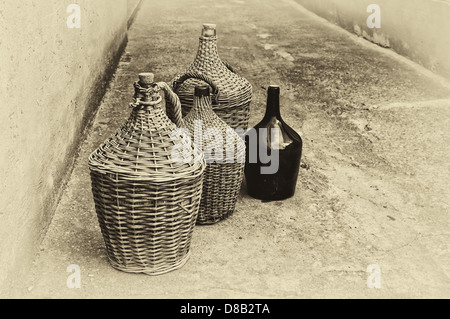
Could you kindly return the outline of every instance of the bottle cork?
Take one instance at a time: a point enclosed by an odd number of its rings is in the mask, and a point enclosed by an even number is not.
[[[140,73],[139,76],[140,84],[142,85],[146,85],[153,84],[154,82],[154,74],[149,72],[144,72],[146,73]]]
[[[215,37],[217,33],[216,32],[216,24],[203,24],[202,36],[205,37]]]
[[[210,87],[207,85],[199,85],[195,87],[195,91],[194,95],[198,97],[206,96],[210,96]]]

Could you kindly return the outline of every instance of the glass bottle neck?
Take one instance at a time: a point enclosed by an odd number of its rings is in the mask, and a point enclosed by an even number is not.
[[[278,87],[272,86],[268,88],[268,93],[266,111],[265,118],[266,120],[271,118],[276,117],[281,120],[280,107],[280,88]]]

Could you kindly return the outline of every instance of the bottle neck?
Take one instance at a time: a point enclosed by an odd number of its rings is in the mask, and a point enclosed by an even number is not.
[[[135,93],[134,95],[135,103],[131,105],[134,107],[133,112],[141,115],[161,108],[162,98],[160,94],[160,88],[153,82],[153,77],[150,79],[146,77],[147,73],[141,75],[141,80],[134,83]]]
[[[212,100],[210,96],[206,96],[202,95],[203,96],[194,96],[193,107],[193,108],[195,112],[199,112],[212,111]]]
[[[268,90],[268,93],[266,111],[265,118],[266,120],[275,117],[281,119],[280,108],[280,88],[276,86],[270,86]]]
[[[198,50],[195,62],[200,64],[205,63],[209,64],[212,62],[214,63],[221,62],[218,51],[217,42],[217,38],[215,37],[200,37]]]
[[[145,131],[152,130],[156,130],[167,125],[168,122],[172,123],[167,117],[163,109],[161,103],[153,106],[145,106],[134,108],[130,115],[128,120],[127,125],[133,127],[138,130]]]

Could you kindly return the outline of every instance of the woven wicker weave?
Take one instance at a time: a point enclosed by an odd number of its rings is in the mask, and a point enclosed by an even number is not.
[[[172,151],[176,144],[183,141],[173,139],[171,134],[177,127],[168,118],[161,107],[162,98],[159,93],[160,87],[154,84],[152,74],[141,74],[139,82],[135,82],[136,94],[131,115],[124,125],[112,136],[103,143],[89,158],[93,193],[98,219],[105,242],[110,263],[116,269],[132,273],[142,273],[150,275],[160,275],[181,267],[189,260],[191,239],[197,218],[202,190],[203,175],[205,164],[201,150],[194,148],[191,156],[182,162],[173,160]]]
[[[202,36],[200,37],[198,53],[194,61],[184,73],[202,73],[216,83],[221,93],[217,103],[213,104],[213,109],[220,118],[232,128],[238,128],[247,129],[249,120],[250,110],[250,106],[253,95],[252,86],[248,81],[236,73],[232,67],[222,61],[219,56],[217,48],[217,41],[215,25],[205,24],[203,28]],[[181,86],[175,83],[182,82],[178,76],[174,81],[174,90],[178,95],[181,101],[183,116],[187,115],[190,111],[193,105],[193,94],[195,86],[206,84],[198,79],[191,79],[185,82]]]
[[[242,185],[245,162],[245,144],[242,138],[222,120],[218,117],[212,108],[212,99],[210,95],[210,89],[208,85],[196,86],[194,97],[194,106],[189,114],[182,121],[180,116],[175,116],[174,120],[178,126],[187,128],[194,143],[202,143],[198,147],[202,147],[207,165],[204,174],[203,191],[197,224],[203,225],[214,224],[229,217],[234,213],[237,199]],[[214,83],[200,75],[195,73],[183,77],[186,81],[191,77],[206,80],[214,90],[214,101],[220,95]],[[175,109],[174,113],[180,115],[181,111],[177,99],[167,99],[169,107]],[[217,136],[208,136],[207,132],[213,129]]]

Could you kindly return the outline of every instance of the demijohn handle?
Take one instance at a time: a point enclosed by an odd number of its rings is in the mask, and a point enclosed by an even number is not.
[[[180,86],[186,81],[190,79],[197,79],[202,81],[206,83],[211,87],[212,91],[212,98],[213,104],[218,104],[219,96],[219,89],[215,82],[207,76],[199,72],[189,72],[180,76],[174,80],[173,85],[174,91],[177,92]]]
[[[207,83],[212,89],[213,95],[212,99],[214,104],[218,104],[219,90],[216,84],[208,77],[198,72],[190,72],[192,73],[187,73],[176,78],[173,83],[173,90],[167,83],[163,82],[158,83],[158,86],[165,92],[166,102],[166,107],[171,109],[166,113],[172,121],[179,127],[184,127],[184,124],[180,99],[176,93],[181,85],[182,84],[189,79],[196,79],[201,80]]]
[[[177,127],[183,127],[184,123],[182,114],[181,103],[179,97],[174,92],[170,86],[165,82],[156,83],[165,94],[166,104],[166,112],[171,121],[175,123]],[[169,113],[167,110],[168,107],[171,107],[171,111]]]

